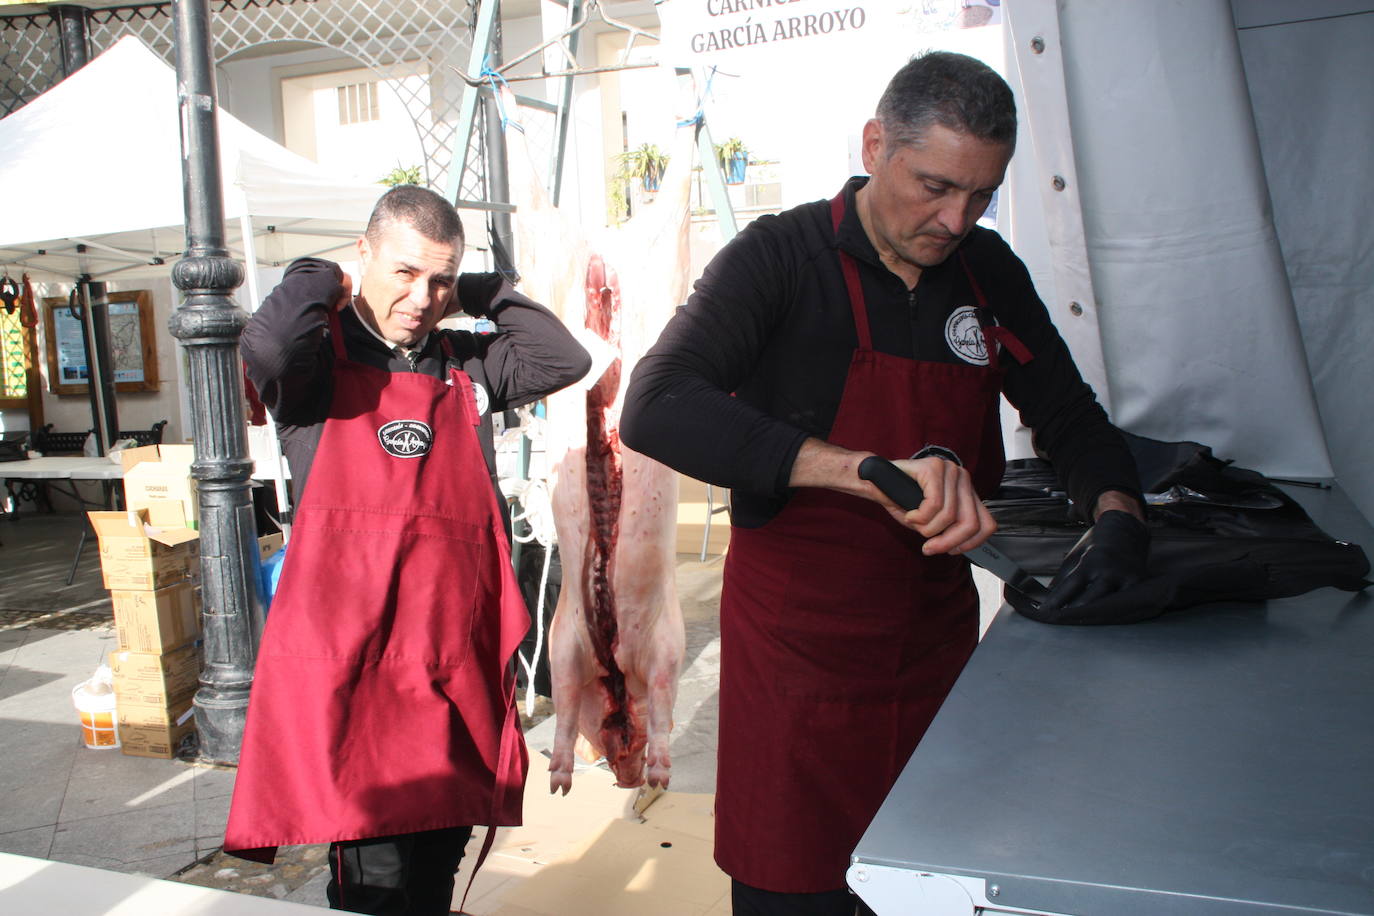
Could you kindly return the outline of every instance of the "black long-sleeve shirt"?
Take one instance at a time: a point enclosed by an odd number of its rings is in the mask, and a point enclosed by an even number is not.
[[[516,292],[496,273],[464,273],[459,276],[457,294],[464,313],[492,320],[497,330],[482,334],[441,329],[430,334],[412,360],[367,328],[351,306],[338,314],[349,359],[392,372],[420,372],[441,379],[447,376],[447,363],[440,338],[447,338],[456,362],[488,396],[488,409],[480,416],[479,439],[491,476],[496,477],[491,413],[528,404],[577,381],[590,370],[590,358],[553,313]],[[306,257],[292,263],[245,328],[239,343],[249,378],[272,415],[292,474],[293,499],[300,501],[328,414],[332,395],[333,348],[329,340],[328,316],[342,292],[342,272],[337,263]]]
[[[846,212],[837,232],[832,228],[829,201],[818,201],[752,222],[711,261],[689,298],[634,370],[622,417],[621,435],[626,445],[701,480],[732,489],[732,519],[738,526],[757,527],[777,513],[786,502],[792,465],[806,437],[826,438],[835,419],[857,336],[836,248],[849,252],[857,262],[875,350],[925,361],[960,362],[946,339],[945,324],[953,310],[976,302],[958,256],[925,270],[913,290],[883,264],[858,219],[854,194],[868,179],[855,177],[845,185]],[[1035,354],[1026,365],[1019,365],[1004,351],[1005,393],[1054,464],[1074,502],[1089,509],[1105,489],[1138,493],[1135,469],[1126,446],[1079,373],[1020,261],[997,233],[976,227],[959,247],[996,318]]]

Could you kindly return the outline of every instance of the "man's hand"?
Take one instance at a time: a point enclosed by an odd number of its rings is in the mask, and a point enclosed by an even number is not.
[[[501,291],[503,283],[502,275],[497,272],[464,272],[459,275],[455,291],[444,314],[450,315],[460,311],[474,318],[488,317],[492,303]]]
[[[804,442],[794,462],[789,483],[793,487],[810,486],[827,488],[866,498],[883,505],[896,521],[928,538],[922,552],[928,556],[942,553],[959,554],[981,544],[996,531],[996,524],[974,490],[971,478],[966,469],[940,458],[907,459],[892,463],[916,480],[924,496],[919,506],[908,512],[895,505],[873,484],[858,477],[857,465],[872,452],[855,452],[812,438]]]
[[[347,307],[351,302],[353,297],[352,286],[352,277],[347,273],[341,271],[341,279],[340,281],[341,291],[338,298],[335,303],[335,307],[336,311],[340,311]]]
[[[927,556],[943,553],[960,554],[985,542],[996,530],[996,524],[973,488],[971,476],[965,468],[942,458],[928,458],[893,461],[896,466],[918,482],[924,498],[917,508],[908,512],[895,505],[872,484],[867,485],[877,494],[869,497],[881,503],[898,522],[922,534],[927,540],[922,549]]]
[[[1095,524],[1070,550],[1051,584],[1049,594],[1039,607],[1042,614],[1077,606],[1084,606],[1114,593],[1138,584],[1146,579],[1149,544],[1148,528],[1140,519],[1125,509],[1109,509],[1101,512]]]
[[[1144,523],[1145,517],[1141,503],[1134,497],[1124,492],[1113,490],[1108,490],[1101,493],[1097,498],[1093,514],[1094,521],[1107,511],[1118,510],[1126,512]]]

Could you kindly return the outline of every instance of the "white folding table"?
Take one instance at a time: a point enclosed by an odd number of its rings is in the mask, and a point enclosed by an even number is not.
[[[55,486],[82,505],[97,508],[111,508],[113,504],[113,483],[123,478],[123,466],[107,457],[59,456],[46,456],[38,458],[0,463],[0,478],[4,478],[11,513],[17,510],[13,481],[42,481],[49,486]],[[97,480],[103,482],[104,500],[98,504],[84,498],[71,482],[77,480]],[[83,526],[82,533],[66,583],[72,582],[88,537],[87,529]],[[63,481],[68,482],[65,489],[60,488]]]

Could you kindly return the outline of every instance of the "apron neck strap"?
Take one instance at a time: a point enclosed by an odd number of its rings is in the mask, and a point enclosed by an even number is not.
[[[962,249],[958,251],[959,261],[972,290],[979,309],[984,310],[988,308],[987,301],[979,283],[977,281],[972,272]]]
[[[960,263],[974,295],[978,310],[979,321],[989,356],[990,365],[995,368],[998,366],[998,344],[1006,348],[1017,362],[1023,365],[1031,361],[1033,354],[1026,345],[1008,329],[998,325],[979,283],[974,276],[961,249],[959,255]]]
[[[858,337],[859,350],[872,350],[872,345],[865,300],[858,272],[857,264],[849,253],[838,247],[837,238],[837,250]],[[843,190],[832,199],[830,206],[833,230],[837,233],[846,210]]]

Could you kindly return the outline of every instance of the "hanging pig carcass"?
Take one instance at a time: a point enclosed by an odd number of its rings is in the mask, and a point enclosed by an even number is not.
[[[550,771],[550,791],[571,789],[575,745],[586,759],[605,758],[621,786],[667,786],[670,776],[669,736],[685,642],[682,616],[675,585],[677,482],[676,472],[620,445],[619,413],[632,368],[686,295],[688,282],[688,206],[694,130],[680,126],[657,199],[624,225],[591,240],[553,207],[534,173],[522,133],[507,131],[518,262],[524,293],[552,308],[570,328],[582,329],[595,363],[584,385],[549,397],[546,442],[552,503],[564,578],[550,633],[550,663],[557,725]]]

